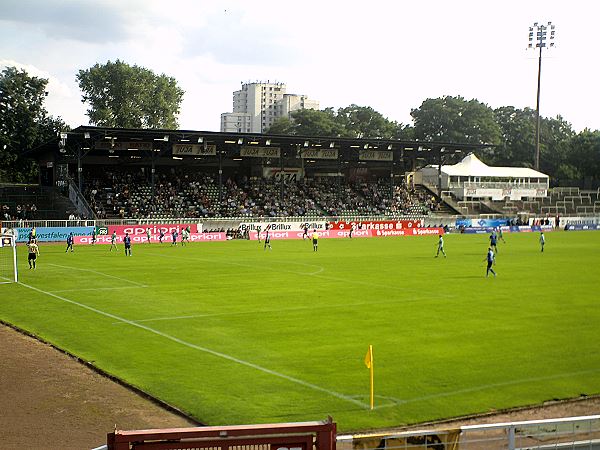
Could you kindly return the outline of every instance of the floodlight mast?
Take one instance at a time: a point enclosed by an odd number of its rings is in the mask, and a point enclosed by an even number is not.
[[[535,22],[532,27],[529,27],[529,43],[528,48],[533,49],[539,48],[538,72],[537,85],[536,116],[535,152],[534,168],[539,171],[540,153],[540,96],[541,78],[542,56],[542,49],[545,47],[554,47],[555,27],[552,22],[548,22],[546,25]],[[547,30],[550,29],[550,36],[547,36]],[[550,41],[546,46],[546,40]]]

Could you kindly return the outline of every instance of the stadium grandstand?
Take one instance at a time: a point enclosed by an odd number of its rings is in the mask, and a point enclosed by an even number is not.
[[[434,214],[457,214],[455,210],[443,202],[436,191],[412,183],[411,173],[423,163],[456,156],[487,147],[481,145],[404,141],[265,135],[177,130],[138,130],[105,128],[82,126],[28,153],[40,163],[40,186],[60,190],[73,201],[72,211],[64,211],[65,217],[71,214],[88,219],[150,219],[238,217],[246,218],[269,217],[320,217],[343,218],[362,216],[422,217]],[[23,217],[16,212],[17,200],[7,203],[7,217],[18,220]]]
[[[477,198],[467,194],[473,191],[465,180],[497,186],[498,182],[492,178],[464,177],[464,170],[492,171],[472,154],[485,149],[489,145],[376,139],[357,139],[173,130],[124,129],[81,126],[37,148],[29,150],[28,154],[39,162],[40,186],[6,186],[1,189],[2,216],[5,221],[80,218],[97,220],[209,218],[307,218],[354,219],[362,217],[409,218],[453,217],[485,214],[491,217],[519,216],[592,215],[600,212],[600,196],[598,192],[583,192],[576,188],[549,188],[548,176],[536,172],[528,181],[544,188],[522,196],[495,196],[481,187]],[[512,183],[521,172],[531,170],[522,168],[502,168],[502,181]]]

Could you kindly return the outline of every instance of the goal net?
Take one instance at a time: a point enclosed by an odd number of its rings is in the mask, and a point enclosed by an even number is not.
[[[0,233],[0,284],[18,282],[17,262],[16,241],[15,236],[11,233]]]

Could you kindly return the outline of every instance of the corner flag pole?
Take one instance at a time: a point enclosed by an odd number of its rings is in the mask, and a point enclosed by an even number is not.
[[[373,410],[374,408],[374,369],[373,350],[372,345],[369,345],[368,351],[365,357],[365,364],[370,370],[370,409]]]

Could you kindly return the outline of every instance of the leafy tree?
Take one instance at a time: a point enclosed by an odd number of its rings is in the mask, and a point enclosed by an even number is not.
[[[22,152],[33,148],[55,137],[60,130],[66,130],[66,126],[60,118],[56,119],[49,116],[43,104],[46,96],[45,90],[48,80],[41,78],[29,76],[24,70],[18,70],[14,67],[7,67],[0,74],[0,180],[16,182],[28,182],[36,180],[37,166],[33,161],[24,157]]]
[[[271,133],[307,136],[315,136],[332,137],[347,136],[346,129],[336,121],[335,115],[332,109],[329,108],[321,111],[310,109],[303,109],[295,111],[291,114],[292,120],[284,118],[278,120],[269,128],[268,132]]]
[[[534,153],[535,149],[534,145],[535,135],[535,111],[527,107],[523,110],[515,108],[511,106],[507,106],[494,109],[494,114],[497,122],[501,130],[501,145],[494,151],[492,163],[496,165],[507,166],[514,166],[533,167],[534,163]]]
[[[288,135],[295,135],[294,128],[294,124],[289,118],[285,117],[281,117],[273,122],[272,126],[266,131],[271,134]]]
[[[415,126],[415,137],[420,140],[480,144],[486,143],[495,145],[501,143],[501,131],[495,119],[492,108],[474,99],[467,101],[461,97],[446,96],[441,98],[425,100],[420,107],[411,111]]]
[[[413,126],[406,124],[396,122],[392,122],[395,128],[392,136],[391,137],[392,139],[405,140],[415,140],[415,129]]]
[[[567,157],[563,167],[561,169],[566,172],[565,179],[570,174],[566,171],[570,168],[574,172],[575,178],[600,181],[600,130],[593,131],[586,129],[581,132],[570,139],[569,146],[571,150]]]
[[[178,127],[177,119],[184,91],[179,88],[175,79],[164,74],[158,76],[150,70],[136,65],[131,66],[117,59],[114,63],[110,61],[103,65],[97,64],[86,70],[80,70],[76,78],[83,93],[82,102],[90,104],[87,113],[91,123],[98,126],[132,128],[174,129]]]
[[[388,120],[380,113],[369,107],[358,106],[353,104],[347,107],[338,109],[336,119],[344,128],[351,137],[358,138],[392,138],[397,130],[397,124]]]
[[[571,125],[560,116],[554,118],[545,118],[541,119],[540,130],[540,171],[549,174],[555,184],[558,179],[565,178],[570,170],[565,164],[568,164],[569,156],[571,152],[571,140],[574,135]],[[561,173],[565,171],[566,169],[567,173]]]

